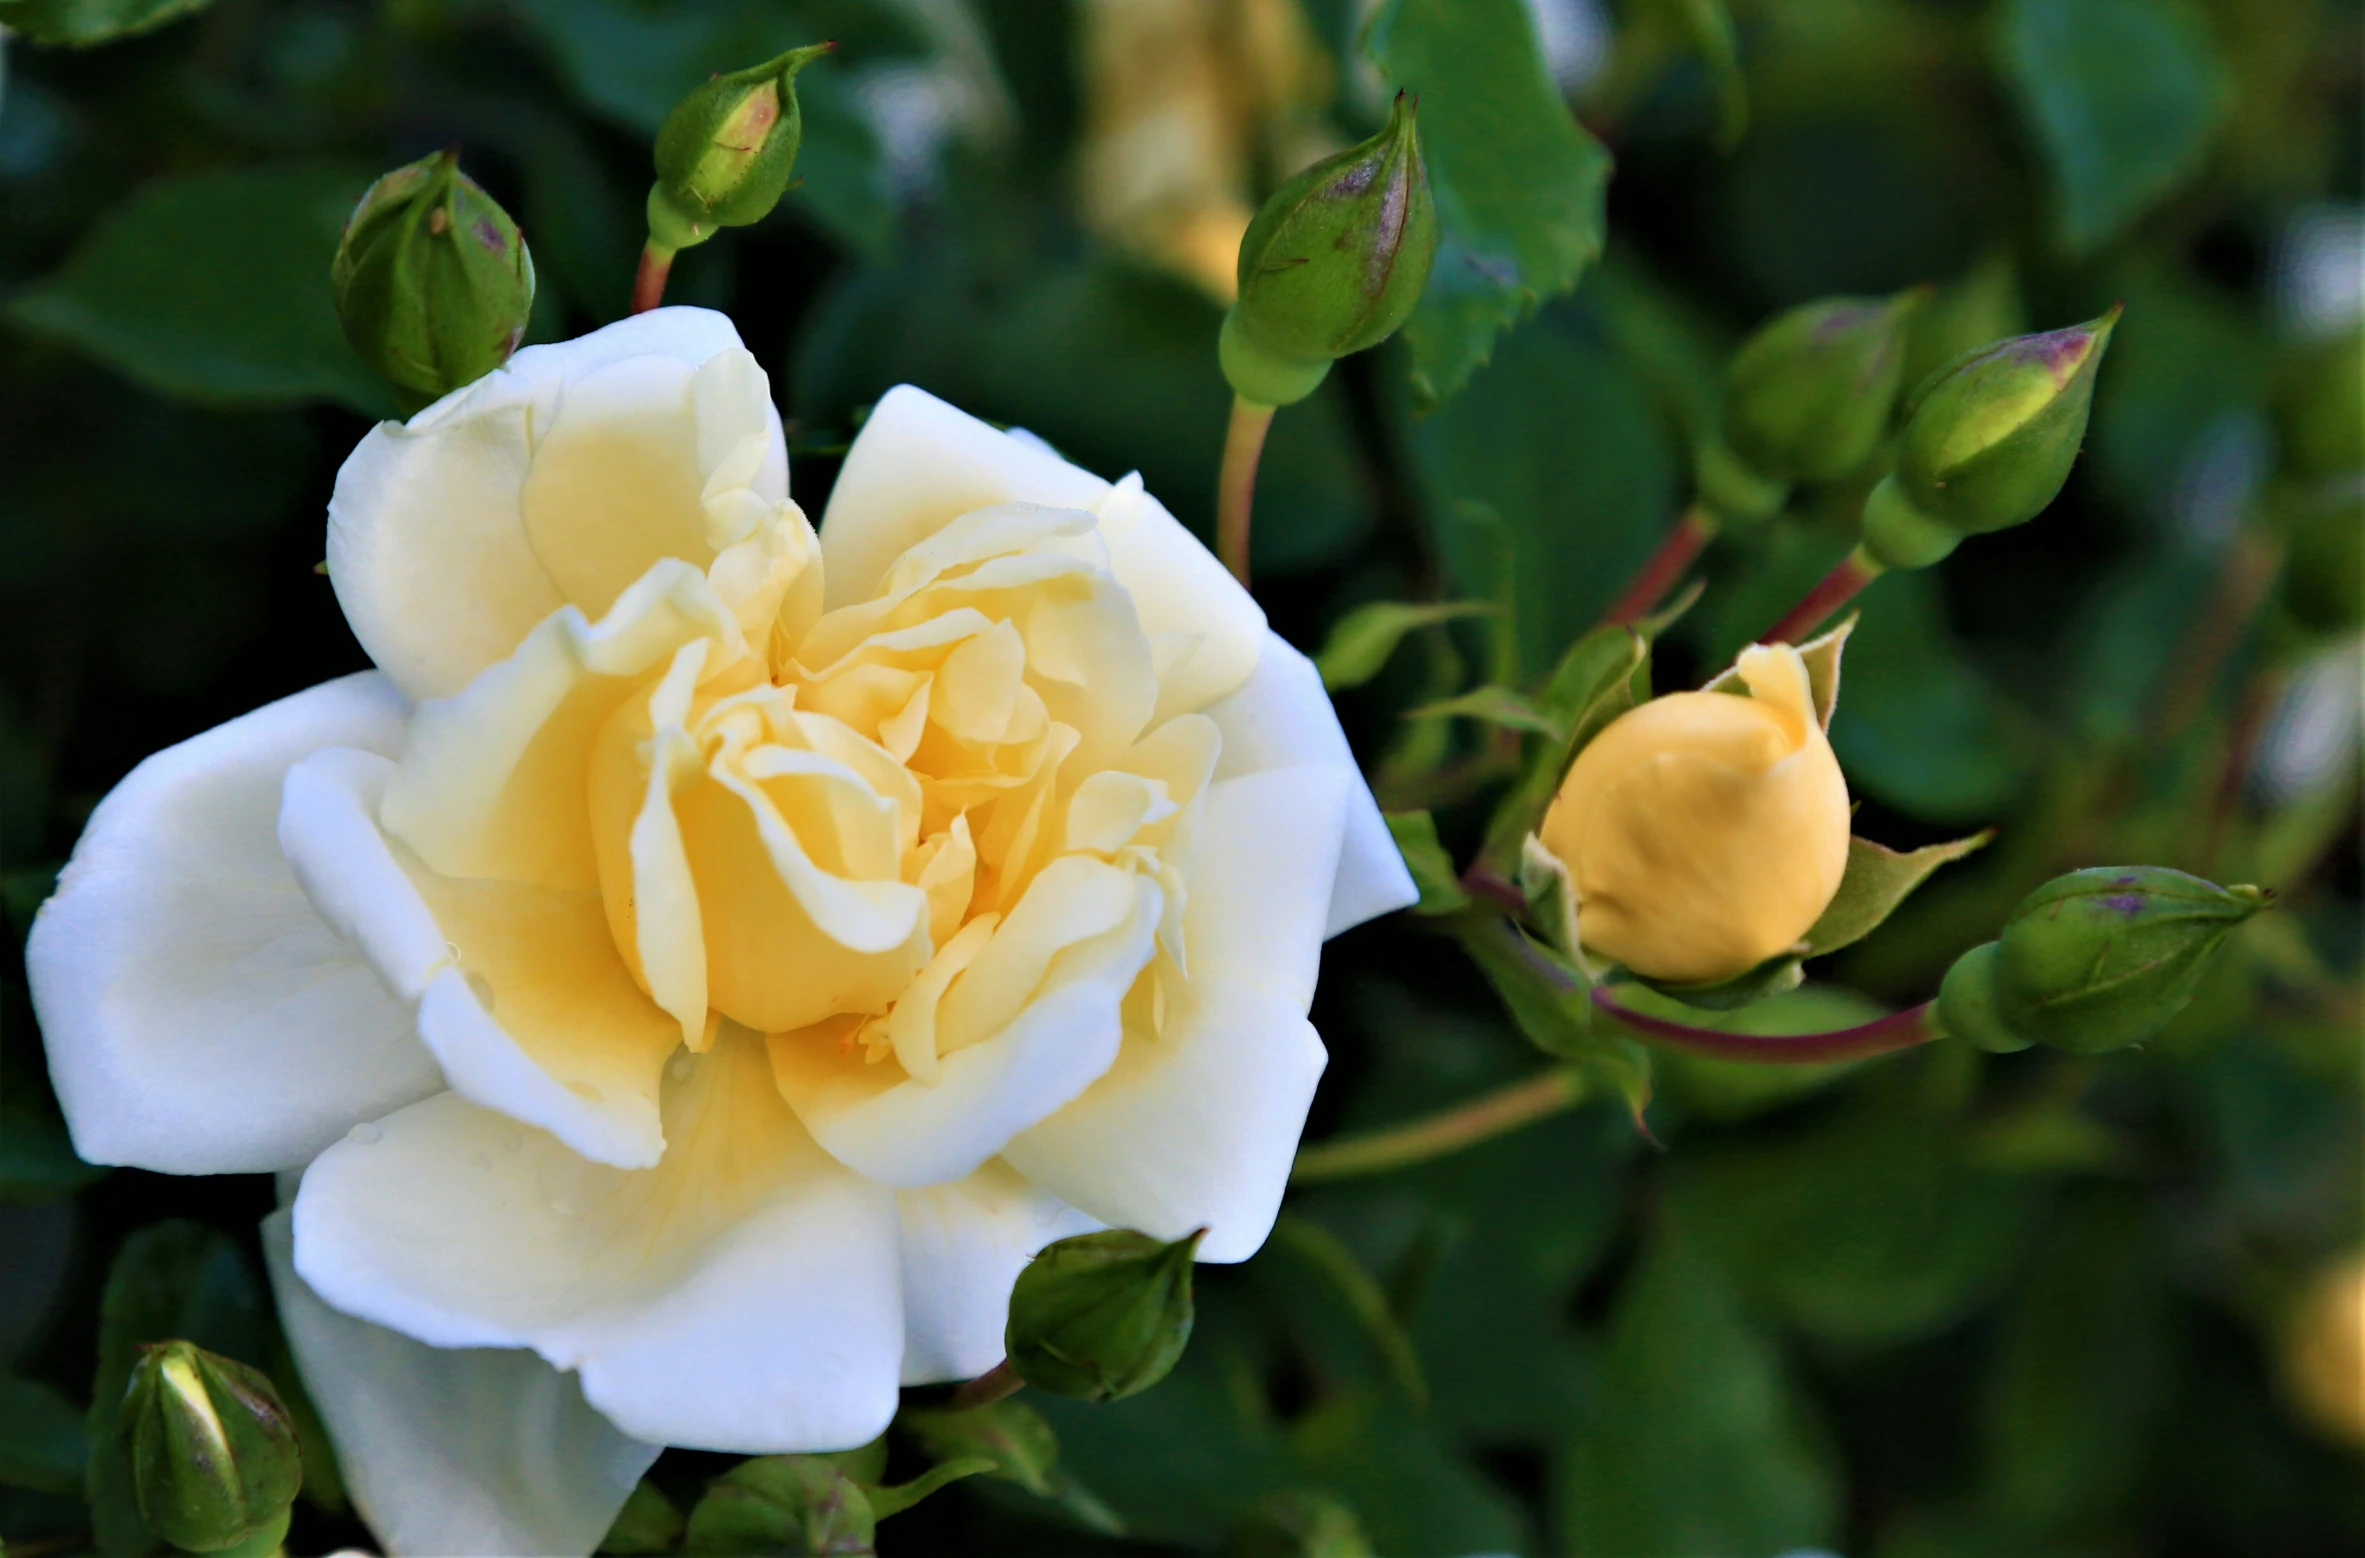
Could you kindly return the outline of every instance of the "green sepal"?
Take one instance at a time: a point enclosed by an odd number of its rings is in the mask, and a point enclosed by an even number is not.
[[[1422,719],[1457,717],[1470,718],[1511,730],[1544,736],[1556,743],[1565,742],[1567,733],[1561,721],[1545,708],[1512,689],[1487,684],[1462,694],[1408,710],[1403,718]]]
[[[876,1518],[883,1520],[910,1508],[951,1483],[971,1476],[995,1472],[998,1463],[989,1457],[971,1456],[941,1462],[919,1476],[901,1484],[871,1487],[865,1490]]]
[[[1595,629],[1570,646],[1534,705],[1540,713],[1561,723],[1563,735],[1531,752],[1520,777],[1492,814],[1479,857],[1482,864],[1500,876],[1514,873],[1526,838],[1538,829],[1563,776],[1579,751],[1614,720],[1648,696],[1650,640],[1635,626],[1609,626]]]
[[[1853,612],[1834,627],[1796,649],[1809,675],[1811,700],[1820,725],[1828,731],[1839,698],[1843,651],[1861,615]],[[1703,690],[1747,695],[1747,687],[1736,666],[1723,671],[1704,685]]]
[[[1455,934],[1502,1000],[1522,1033],[1544,1053],[1575,1065],[1589,1083],[1604,1084],[1618,1093],[1638,1120],[1651,1095],[1651,1060],[1646,1048],[1606,1024],[1595,1025],[1590,995],[1595,983],[1581,968],[1501,915],[1474,911],[1454,923]]]
[[[896,1421],[932,1459],[952,1463],[980,1457],[989,1463],[985,1475],[1014,1484],[1037,1497],[1052,1502],[1092,1530],[1111,1536],[1123,1536],[1127,1529],[1116,1512],[1059,1464],[1059,1443],[1049,1423],[1022,1400],[1008,1398],[961,1412],[921,1410],[903,1412]]]
[[[1470,900],[1461,886],[1450,855],[1438,838],[1433,817],[1427,810],[1383,813],[1383,817],[1421,896],[1411,911],[1422,915],[1446,914],[1468,906]]]
[[[1497,609],[1494,603],[1478,601],[1415,603],[1376,601],[1353,609],[1337,620],[1314,659],[1326,690],[1334,692],[1362,685],[1375,677],[1408,634],[1454,620],[1491,613]]]

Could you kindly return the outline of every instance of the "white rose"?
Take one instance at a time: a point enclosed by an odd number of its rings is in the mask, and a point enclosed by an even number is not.
[[[1014,1274],[1042,1243],[1106,1223],[1170,1237],[1207,1225],[1201,1259],[1244,1260],[1269,1230],[1325,1052],[1306,1019],[1323,938],[1415,896],[1310,666],[1136,479],[1108,483],[907,386],[882,400],[846,460],[818,538],[787,493],[785,446],[763,375],[720,315],[670,308],[542,349],[358,447],[330,505],[330,577],[375,670],[287,698],[148,759],[101,804],[33,932],[27,962],[59,1096],[84,1158],[178,1173],[301,1170],[300,1187],[265,1230],[290,1331],[363,1509],[392,1551],[587,1551],[660,1444],[760,1453],[848,1447],[884,1429],[902,1385],[972,1377],[996,1363]]]

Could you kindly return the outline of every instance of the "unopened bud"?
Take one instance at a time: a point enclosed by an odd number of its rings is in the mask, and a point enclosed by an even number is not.
[[[188,1551],[211,1552],[233,1547],[284,1527],[303,1478],[296,1437],[287,1412],[267,1378],[252,1368],[201,1350],[182,1340],[144,1347],[132,1373],[117,1423],[131,1465],[134,1494],[142,1519],[158,1537]]]
[[[1299,1490],[1272,1495],[1260,1501],[1233,1532],[1225,1549],[1230,1558],[1372,1558],[1373,1551],[1352,1509],[1334,1498],[1321,1493]]]
[[[1937,372],[1915,392],[1900,443],[1898,467],[1866,503],[1864,539],[1867,550],[1887,567],[1919,567],[1943,557],[1961,537],[2016,526],[2038,515],[2060,491],[2076,458],[2088,424],[2096,373],[2121,311],[2116,307],[2094,321],[2064,329],[2009,339],[1965,355]]]
[[[668,114],[655,140],[656,179],[646,205],[651,244],[673,252],[703,242],[722,227],[748,225],[768,215],[788,188],[801,141],[801,116],[793,78],[806,65],[835,48],[831,42],[792,50],[751,69],[714,76],[684,97]]]
[[[1169,1244],[1129,1230],[1110,1230],[1059,1240],[1045,1247],[1018,1276],[1010,1302],[1006,1347],[1010,1367],[1027,1383],[1060,1395],[1106,1401],[1131,1395],[1161,1380],[1181,1356],[1193,1326],[1192,1263],[1204,1229]]]
[[[366,192],[348,220],[331,269],[331,282],[344,333],[360,355],[394,384],[410,410],[429,403],[500,368],[514,350],[527,324],[535,291],[535,272],[527,244],[509,215],[472,180],[459,172],[457,149],[448,149],[384,175]]]
[[[1733,454],[1761,477],[1786,481],[1831,481],[1855,471],[1869,458],[1889,424],[1903,370],[1908,323],[1928,298],[1929,288],[1915,288],[1886,299],[1836,298],[1813,302],[1788,310],[1755,333],[1736,354],[1727,370],[1723,435]]]
[[[2036,1042],[2076,1054],[2104,1053],[2139,1043],[2160,1031],[2190,999],[2212,957],[2238,927],[2272,900],[2253,886],[2222,887],[2164,867],[2111,867],[2072,872],[2038,888],[2013,911],[1998,941],[1971,950],[1951,968],[1939,995],[1937,1018],[1946,1031],[1980,1047],[2005,1051]]]
[[[1401,326],[1425,288],[1437,246],[1438,221],[1415,126],[1415,103],[1399,92],[1386,125],[1373,138],[1315,164],[1289,180],[1265,204],[1246,230],[1238,255],[1238,299],[1224,321],[1218,351],[1227,379],[1241,398],[1264,405],[1290,404],[1313,392],[1336,359],[1378,344]]]
[[[713,1482],[688,1519],[684,1546],[691,1553],[864,1557],[875,1552],[876,1516],[867,1493],[828,1457],[812,1455],[773,1455],[746,1460]]]

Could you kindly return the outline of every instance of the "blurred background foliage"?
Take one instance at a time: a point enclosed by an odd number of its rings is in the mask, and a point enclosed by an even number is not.
[[[1304,1190],[1254,1262],[1203,1272],[1199,1335],[1167,1383],[1121,1404],[1035,1403],[1060,1436],[1059,1474],[972,1479],[884,1528],[887,1554],[1218,1551],[1271,1495],[1323,1494],[1391,1558],[1501,1551],[1603,1558],[1758,1558],[1809,1547],[1865,1558],[2307,1558],[2365,1547],[2356,1353],[2308,1332],[2322,1282],[2360,1247],[2359,507],[2360,9],[2352,0],[1541,0],[1467,0],[1520,32],[1483,50],[1374,38],[1399,74],[1455,76],[1470,101],[1535,51],[1589,136],[1505,104],[1425,131],[1452,207],[1431,310],[1277,421],[1258,499],[1256,578],[1275,627],[1306,649],[1362,601],[1490,596],[1516,607],[1507,637],[1466,621],[1421,632],[1341,708],[1388,805],[1429,805],[1466,848],[1497,770],[1482,731],[1399,714],[1470,679],[1534,677],[1597,616],[1678,512],[1725,353],[1771,311],[1815,296],[1935,283],[1912,373],[1978,342],[2127,305],[2078,473],[2049,514],[1867,593],[1834,738],[1873,835],[1903,847],[1993,821],[2000,842],[1940,877],[1874,937],[1745,1020],[1808,1031],[1916,1000],[2036,882],[2071,867],[2144,859],[2279,889],[2169,1035],[2108,1060],[1937,1047],[1852,1066],[1758,1069],[1679,1056],[1662,1065],[1643,1136],[1618,1103],[1575,1110],[1432,1165]],[[684,253],[668,300],[725,307],[773,378],[810,513],[867,404],[905,379],[1149,487],[1205,528],[1228,399],[1212,349],[1241,226],[1279,177],[1376,126],[1389,95],[1350,0],[0,0],[0,364],[0,882],[18,938],[99,795],[147,752],[363,662],[315,565],[335,466],[392,399],[338,334],[325,276],[342,217],[373,174],[451,142],[527,232],[543,281],[530,339],[563,339],[624,311],[656,124],[705,75],[829,36],[840,54],[804,76],[803,182],[771,220]],[[96,1171],[71,1158],[12,958],[0,1073],[0,1523],[12,1553],[85,1550],[83,1404],[120,1377],[119,1308],[289,1378],[256,1273],[268,1182]],[[1333,945],[1315,1015],[1334,1056],[1308,1137],[1401,1120],[1527,1074],[1538,1062],[1458,952],[1399,918]],[[1710,673],[1848,550],[1863,485],[1839,482],[1707,555],[1707,596],[1660,648],[1662,689]],[[1615,160],[1597,243],[1538,242],[1455,159],[1489,136],[1580,211]],[[365,1539],[318,1454],[293,1550]],[[653,1480],[683,1500],[727,1462],[673,1452]]]

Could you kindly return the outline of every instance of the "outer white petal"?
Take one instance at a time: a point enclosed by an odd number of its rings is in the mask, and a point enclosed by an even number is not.
[[[1255,665],[1265,628],[1263,613],[1206,548],[1133,479],[1113,485],[1061,459],[1037,438],[1006,434],[911,385],[903,385],[881,398],[855,440],[832,492],[822,527],[827,602],[832,608],[870,598],[902,552],[966,512],[1013,500],[1097,512],[1111,572],[1133,598],[1145,633],[1167,648],[1168,683],[1158,717],[1190,711],[1240,686]]]
[[[1319,1039],[1293,1002],[1248,984],[1206,977],[1191,982],[1156,1040],[1129,1039],[1114,1065],[1069,1106],[1011,1140],[1002,1157],[1025,1177],[1104,1224],[1132,1228],[1170,1241],[1202,1225],[1209,1229],[1197,1258],[1218,1263],[1245,1260],[1261,1246],[1276,1216],[1308,1108],[1327,1057]]]
[[[293,1271],[291,1215],[283,1209],[263,1221],[263,1241],[280,1318],[306,1384],[337,1448],[341,1471],[357,1508],[392,1558],[457,1554],[525,1558],[590,1554],[662,1447],[628,1438],[585,1402],[579,1382],[525,1350],[437,1349],[328,1308]]]
[[[585,1398],[630,1436],[653,1442],[749,1453],[831,1450],[869,1441],[894,1414],[902,1344],[899,1254],[892,1193],[842,1168],[813,1144],[775,1093],[759,1042],[728,1028],[707,1055],[677,1061],[667,1092],[668,1156],[655,1170],[622,1171],[587,1162],[554,1139],[447,1094],[404,1109],[328,1150],[305,1173],[294,1207],[296,1270],[331,1306],[441,1347],[531,1347],[554,1366],[580,1370]]]
[[[26,945],[27,972],[56,1087],[79,1154],[90,1161],[182,1173],[260,1172],[303,1163],[352,1125],[442,1087],[434,1061],[413,1035],[408,1010],[379,983],[364,959],[314,912],[280,852],[275,834],[282,778],[290,764],[326,744],[396,750],[409,713],[384,677],[367,673],[330,682],[252,712],[145,760],[98,806]]]
[[[413,699],[452,695],[483,668],[513,651],[531,628],[567,601],[527,536],[520,499],[538,441],[559,415],[569,382],[639,356],[694,366],[741,345],[728,318],[707,310],[669,307],[638,315],[572,341],[521,350],[501,369],[425,409],[405,424],[383,423],[369,433],[340,470],[330,504],[328,564],[338,598],[356,635],[375,662]],[[763,412],[773,436],[751,489],[775,502],[787,497],[787,465],[776,411],[767,399]]]
[[[374,819],[395,765],[379,755],[332,747],[309,756],[287,771],[279,827],[281,848],[320,915],[352,940],[391,989],[417,1004],[417,1032],[455,1090],[479,1103],[553,1132],[586,1157],[631,1168],[654,1164],[663,1148],[658,1108],[659,1070],[679,1039],[678,1026],[637,987],[616,951],[599,892],[440,877],[381,831]]]
[[[905,1335],[902,1383],[915,1385],[973,1378],[1003,1360],[1009,1296],[1018,1274],[1033,1254],[1052,1241],[1096,1230],[1102,1225],[1029,1183],[1001,1162],[990,1162],[967,1179],[895,1195],[902,1237]]]
[[[1205,710],[1223,732],[1223,748],[1216,772],[1218,780],[1275,768],[1313,765],[1334,768],[1352,777],[1344,843],[1325,927],[1326,937],[1417,901],[1418,892],[1355,762],[1313,662],[1277,636],[1269,634],[1254,674],[1235,692]]]
[[[1185,940],[1192,976],[1251,983],[1305,1014],[1313,998],[1326,922],[1354,800],[1369,800],[1358,778],[1331,767],[1275,768],[1214,782],[1206,793],[1185,920]]]
[[[1137,975],[1152,955],[1163,900],[1156,885],[1138,879],[1134,908],[1115,929],[1060,950],[1036,994],[992,1036],[943,1056],[935,1084],[904,1078],[800,1034],[773,1036],[771,1054],[780,1090],[821,1145],[847,1166],[884,1185],[907,1189],[965,1179],[1021,1132],[1070,1102],[1117,1059],[1123,1037],[1121,1007]]]

